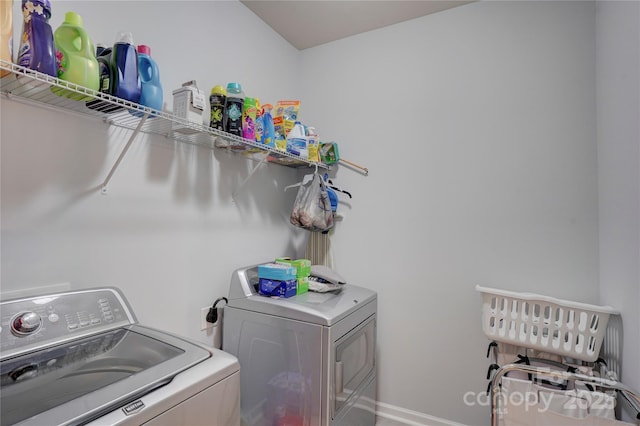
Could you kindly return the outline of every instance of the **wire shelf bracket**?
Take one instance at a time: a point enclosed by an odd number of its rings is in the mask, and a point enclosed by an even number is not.
[[[140,120],[136,128],[130,137],[122,151],[103,182],[101,186],[101,194],[106,195],[108,191],[107,186],[129,149],[131,145],[136,138],[140,132],[145,122],[149,115],[149,112],[147,111]]]

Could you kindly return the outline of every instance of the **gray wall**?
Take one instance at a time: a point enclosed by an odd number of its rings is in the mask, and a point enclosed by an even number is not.
[[[489,423],[489,408],[475,401],[486,389],[486,340],[480,328],[480,298],[473,289],[476,284],[533,292],[590,303],[606,302],[618,307],[628,298],[638,301],[637,256],[625,262],[631,278],[623,283],[612,275],[615,266],[598,267],[600,262],[638,248],[638,242],[598,244],[603,236],[616,234],[598,228],[598,216],[613,208],[597,189],[616,197],[616,181],[603,180],[599,166],[614,174],[623,151],[600,144],[599,116],[601,56],[610,51],[598,33],[616,25],[597,19],[595,2],[479,2],[300,52],[296,51],[238,2],[100,2],[57,2],[53,25],[58,26],[66,9],[80,12],[95,42],[112,43],[118,30],[132,30],[136,43],[149,44],[161,69],[165,97],[171,104],[171,91],[192,78],[206,91],[216,84],[239,80],[247,93],[270,102],[290,98],[302,100],[301,119],[317,127],[323,141],[338,141],[343,157],[371,169],[367,177],[341,166],[336,172],[336,183],[353,193],[353,201],[341,197],[340,211],[346,216],[331,236],[337,270],[350,281],[379,291],[379,397],[382,409],[395,406],[402,415],[433,424],[429,416],[471,424]],[[282,189],[298,180],[297,172],[276,166],[263,167],[233,200],[231,195],[255,164],[242,158],[149,136],[136,141],[103,196],[97,190],[131,132],[1,99],[2,134],[1,273],[3,291],[66,282],[73,288],[116,284],[126,292],[140,321],[210,343],[214,337],[199,331],[199,309],[225,293],[233,268],[282,255],[302,255],[306,235],[287,224],[294,193]],[[638,176],[638,162],[630,162],[615,179],[626,181]],[[628,337],[627,359],[638,359],[637,333]],[[638,202],[638,190],[631,187],[619,202]],[[621,90],[638,87],[612,78],[606,80]],[[638,317],[630,313],[628,330],[638,330]],[[606,166],[598,156],[604,151],[612,156]],[[614,214],[606,222],[612,226],[619,220]],[[227,44],[233,34],[238,46]]]
[[[262,166],[244,187],[239,187],[256,163],[226,152],[182,144],[160,137],[143,136],[136,140],[110,182],[107,195],[102,195],[99,188],[130,136],[130,131],[58,112],[39,109],[2,98],[2,291],[64,283],[74,288],[109,284],[123,288],[141,322],[211,343],[213,336],[200,331],[200,310],[228,292],[230,275],[235,268],[284,255],[294,256],[304,241],[304,232],[297,232],[287,221],[295,193],[282,189],[298,179],[294,169]],[[297,74],[293,67],[283,67],[276,76],[258,70],[257,64],[296,63],[299,53],[239,2],[122,2],[114,1],[80,2],[53,2],[52,28],[58,28],[67,10],[80,13],[94,43],[113,44],[118,31],[132,31],[135,44],[148,44],[160,70],[165,99],[171,109],[172,91],[193,78],[207,94],[214,85],[239,80],[247,93],[274,102],[297,95]],[[14,4],[14,42],[22,25],[18,0]]]
[[[583,302],[598,303],[597,154],[595,116],[595,4],[591,2],[479,2],[303,51],[303,94],[323,138],[339,141],[343,157],[369,167],[370,177],[340,167],[337,180],[355,195],[349,206],[341,206],[346,218],[338,225],[332,241],[338,270],[354,281],[379,291],[379,398],[384,402],[468,424],[478,424],[489,408],[465,403],[482,397],[486,387],[486,340],[480,328],[480,298],[473,288],[477,284],[519,291],[531,291]]]
[[[640,71],[640,3],[631,1],[597,2],[597,76],[598,111],[597,120],[598,136],[600,287],[601,302],[617,307],[622,312],[623,344],[621,358],[623,382],[640,390],[640,370],[637,365],[640,354],[640,265]]]

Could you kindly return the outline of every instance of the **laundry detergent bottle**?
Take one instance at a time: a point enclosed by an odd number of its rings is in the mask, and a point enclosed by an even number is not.
[[[111,63],[111,59],[112,47],[106,47],[102,45],[98,45],[96,48],[96,57],[99,67],[99,92],[106,94],[112,94],[112,87],[113,73]]]
[[[123,32],[118,35],[117,41],[114,45],[111,56],[113,75],[113,95],[122,99],[135,103],[139,102],[141,94],[141,82],[138,69],[138,58],[136,49],[133,43],[133,38],[131,33],[127,32]]]
[[[57,51],[56,55],[58,59],[58,78],[65,81],[97,91],[100,89],[100,77],[99,66],[96,56],[93,44],[88,34],[82,25],[82,20],[81,16],[74,12],[66,12],[64,21],[56,30],[54,34],[54,38]],[[62,93],[66,96],[76,99],[80,99],[84,96],[78,95],[70,95],[67,93]],[[93,97],[83,97],[90,99]]]
[[[232,82],[227,84],[227,94],[225,102],[224,121],[224,131],[234,135],[242,137],[242,122],[244,107],[244,100],[245,96],[242,90],[241,84]]]
[[[223,125],[223,118],[227,93],[225,88],[221,85],[215,85],[211,90],[209,99],[210,103],[210,118],[209,127],[220,130],[224,130]]]
[[[113,89],[114,73],[112,69],[112,63],[111,58],[112,50],[112,46],[105,46],[98,44],[96,47],[96,58],[98,63],[99,85],[99,92],[108,95],[113,95]],[[122,107],[97,98],[86,103],[86,107],[106,113],[110,113],[118,111],[122,109]]]
[[[13,31],[13,0],[0,0],[0,60],[6,62],[5,66],[8,66],[13,60],[13,37],[12,39]],[[8,71],[0,70],[0,78],[8,74]]]
[[[264,104],[262,110],[263,108],[262,118],[263,126],[263,130],[262,137],[260,142],[266,145],[271,147],[275,147],[275,129],[272,115],[273,105],[271,104]]]
[[[151,56],[151,50],[149,46],[145,45],[138,45],[138,67],[141,84],[140,104],[155,110],[161,111],[163,104],[163,90],[160,79],[160,72],[157,64]]]
[[[242,134],[243,138],[255,141],[255,123],[257,115],[257,102],[258,104],[257,98],[245,97],[244,102],[242,122]]]
[[[308,159],[308,153],[306,133],[304,125],[300,122],[296,121],[293,127],[289,132],[286,139],[287,143],[286,148],[287,152],[297,155],[305,159]]]
[[[263,111],[260,102],[258,98],[256,98],[256,111],[255,130],[255,134],[254,141],[258,143],[262,143],[263,131],[264,124],[263,123],[263,116],[262,118]]]
[[[53,32],[49,22],[51,15],[51,5],[49,0],[22,0],[22,10],[24,19],[20,42],[20,46],[18,52],[17,64],[24,67],[47,74],[57,78],[57,69],[56,56]]]

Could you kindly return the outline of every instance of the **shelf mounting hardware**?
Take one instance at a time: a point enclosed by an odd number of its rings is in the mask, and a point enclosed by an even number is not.
[[[236,196],[238,193],[244,186],[253,176],[260,166],[266,162],[266,158],[262,158],[250,172],[246,178],[240,183],[236,189],[232,194],[232,199],[235,201]]]
[[[102,194],[107,194],[107,185],[111,179],[119,165],[129,149],[132,143],[140,132],[146,120],[149,115],[149,110],[145,111],[143,116],[140,120],[137,126],[133,132],[107,176],[101,186],[101,190]]]

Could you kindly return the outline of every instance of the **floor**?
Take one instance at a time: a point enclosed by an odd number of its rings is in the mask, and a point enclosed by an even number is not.
[[[377,417],[375,426],[406,426],[406,423],[403,423],[389,419],[382,417]]]

